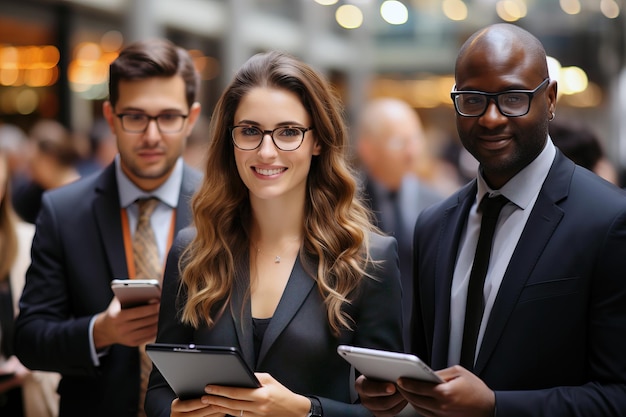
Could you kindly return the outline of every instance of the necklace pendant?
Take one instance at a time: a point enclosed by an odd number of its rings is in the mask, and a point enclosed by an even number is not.
[[[277,255],[276,257],[275,255],[274,263],[280,263],[281,261],[281,257]]]

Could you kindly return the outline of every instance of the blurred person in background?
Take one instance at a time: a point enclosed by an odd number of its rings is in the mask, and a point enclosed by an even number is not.
[[[14,209],[22,219],[30,223],[35,223],[41,204],[41,197],[44,191],[56,188],[70,183],[81,177],[76,166],[81,157],[70,131],[57,121],[49,119],[41,119],[35,123],[28,133],[29,137],[28,170],[30,177],[30,181],[13,191]]]
[[[397,239],[403,291],[402,299],[405,343],[408,342],[411,307],[411,297],[413,285],[411,273],[413,230],[418,215],[425,208],[444,199],[441,194],[421,181],[413,171],[414,166],[422,153],[426,152],[426,147],[422,123],[416,111],[407,103],[401,100],[392,98],[379,98],[368,102],[360,115],[356,129],[356,153],[362,170],[364,195],[375,215],[380,228]]]
[[[118,152],[115,135],[111,130],[110,126],[105,119],[101,117],[95,120],[91,127],[87,136],[87,149],[77,165],[77,169],[81,176],[85,176],[99,171],[110,164],[114,160],[115,156]]]
[[[448,196],[456,191],[467,182],[461,175],[457,160],[449,158],[453,147],[463,147],[458,142],[457,137],[450,137],[450,134],[446,131],[433,125],[428,132],[424,131],[424,137],[429,139],[424,141],[423,150],[414,161],[413,171],[421,181],[442,196]]]
[[[209,124],[210,122],[208,117],[201,115],[198,119],[191,134],[188,139],[183,152],[183,158],[188,165],[201,171],[203,169],[207,155],[206,150],[208,149],[209,141]]]
[[[24,131],[18,126],[11,124],[0,124],[0,151],[5,153],[7,159],[10,176],[12,194],[17,188],[29,182],[28,158],[29,150],[28,137]]]
[[[555,118],[550,125],[549,130],[550,136],[556,146],[567,156],[577,164],[595,173],[606,180],[616,185],[619,185],[619,178],[617,170],[607,156],[598,136],[587,126],[580,122],[575,120],[560,120]]]
[[[146,415],[143,410],[145,388],[152,365],[141,348],[156,337],[159,303],[154,303],[123,309],[111,289],[112,279],[140,278],[161,280],[165,258],[176,233],[191,222],[189,201],[202,175],[183,163],[182,154],[186,140],[200,112],[200,105],[196,100],[199,78],[188,52],[166,40],[150,40],[127,45],[110,65],[109,98],[103,105],[103,114],[115,135],[119,152],[113,161],[99,173],[59,188],[44,193],[32,249],[33,258],[20,304],[20,313],[16,321],[15,352],[23,363],[31,368],[61,372],[59,417],[87,416],[94,417],[138,417]],[[140,248],[136,238],[145,235],[139,231],[145,231],[149,245]]]
[[[33,225],[20,221],[13,212],[10,193],[10,175],[8,154],[0,149],[0,415],[8,417],[55,417],[58,413],[58,396],[56,390],[59,379],[58,374],[28,370],[13,353],[14,320],[17,314],[18,301],[23,289],[26,270],[30,262],[30,250],[34,229]]]

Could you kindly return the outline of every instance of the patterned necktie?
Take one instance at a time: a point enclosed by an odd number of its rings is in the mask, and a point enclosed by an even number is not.
[[[141,199],[137,201],[139,212],[137,227],[133,239],[133,253],[136,273],[135,278],[144,279],[158,279],[160,282],[162,271],[158,253],[158,249],[155,234],[150,223],[151,216],[159,202],[156,198]]]
[[[161,282],[162,269],[158,254],[158,249],[155,234],[150,223],[151,216],[159,202],[155,197],[137,200],[139,211],[137,226],[133,239],[133,252],[135,268],[135,278],[140,279],[157,279]],[[145,417],[144,405],[145,396],[152,367],[152,363],[145,351],[145,344],[139,347],[140,355],[140,389],[138,417]]]
[[[485,279],[489,264],[493,238],[497,222],[501,209],[509,200],[501,195],[491,198],[485,196],[480,204],[482,211],[482,217],[480,231],[468,288],[464,328],[460,364],[467,369],[473,370],[479,330],[484,310],[484,300],[483,291]]]

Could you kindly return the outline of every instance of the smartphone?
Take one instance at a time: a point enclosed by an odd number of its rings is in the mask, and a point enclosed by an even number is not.
[[[111,287],[115,295],[119,300],[123,309],[134,307],[147,304],[153,300],[160,300],[161,294],[161,289],[159,281],[155,279],[114,279],[111,283]]]
[[[443,381],[429,366],[416,356],[410,354],[365,348],[345,345],[340,345],[337,349],[338,354],[351,364],[362,374],[369,378],[378,380],[394,382],[399,378],[404,377],[437,384]]]
[[[261,386],[253,371],[245,362],[240,352],[236,347],[224,346],[206,346],[194,345],[153,343],[146,345],[146,352],[156,367],[161,373],[177,396],[182,399],[198,398],[206,394],[204,389],[207,384],[249,388],[257,388]]]

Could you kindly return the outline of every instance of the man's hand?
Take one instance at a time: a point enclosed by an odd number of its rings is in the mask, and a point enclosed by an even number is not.
[[[437,385],[405,378],[401,378],[398,383],[398,390],[407,401],[424,417],[493,417],[495,409],[495,393],[486,386],[484,382],[472,373],[461,366],[454,366],[437,372],[437,373],[445,382]]]
[[[151,304],[125,309],[121,309],[120,302],[115,296],[106,310],[99,314],[96,318],[94,325],[94,343],[97,350],[104,348],[113,344],[120,344],[133,347],[141,345],[155,340],[157,331],[158,315],[160,305],[158,302]]]
[[[362,375],[356,381],[356,390],[359,395],[362,404],[372,412],[377,417],[391,417],[395,416],[401,412],[407,404],[407,400],[403,397],[396,387],[394,383],[388,382],[383,382],[371,380]]]

